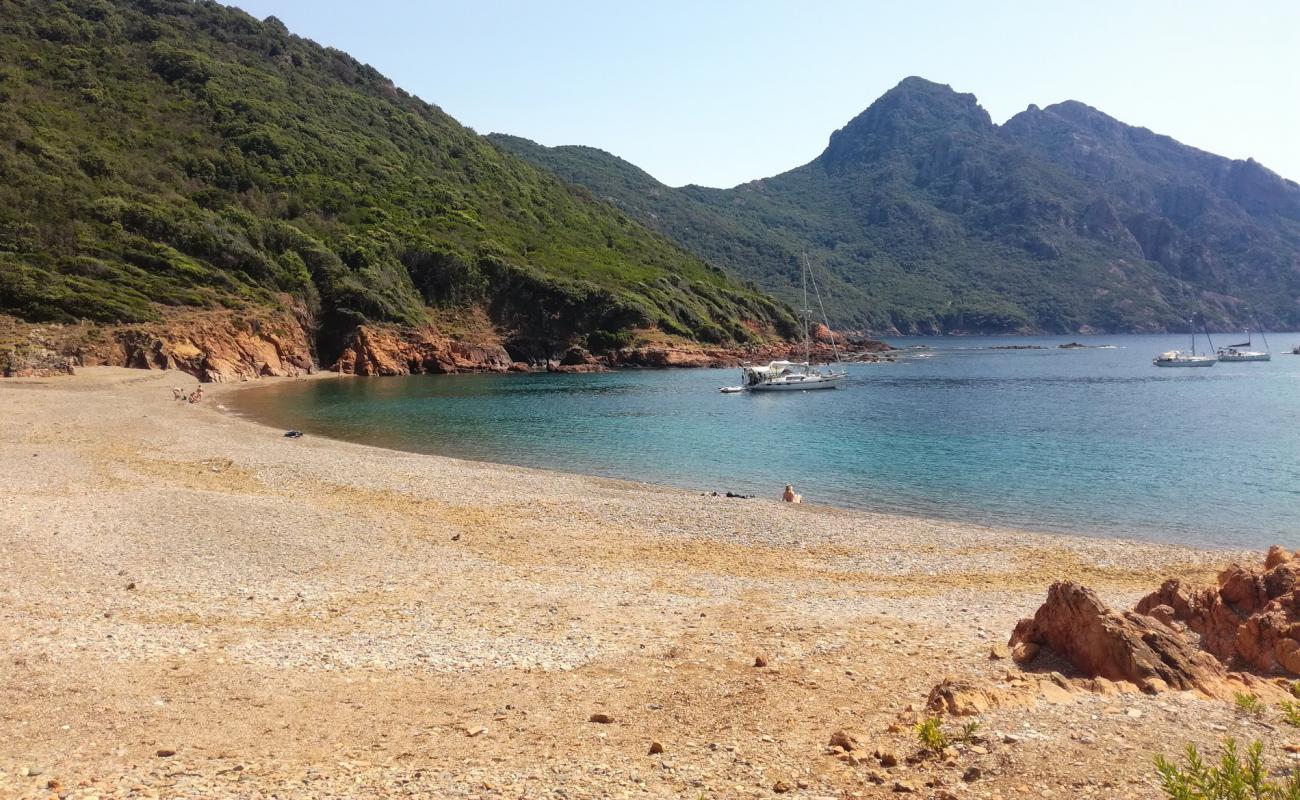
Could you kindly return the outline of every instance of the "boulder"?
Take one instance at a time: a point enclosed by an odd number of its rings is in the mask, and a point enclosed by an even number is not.
[[[819,343],[829,344],[837,340],[831,330],[824,323],[815,323],[810,330],[810,338]]]
[[[1199,636],[1199,646],[1229,664],[1239,663],[1265,673],[1283,672],[1300,676],[1300,562],[1282,548],[1275,546],[1269,549],[1262,570],[1233,565],[1219,573],[1216,588],[1188,589],[1176,580],[1168,580],[1155,592],[1141,599],[1135,607],[1136,612],[1160,617],[1167,624],[1182,625]]]
[[[1273,545],[1268,550],[1265,561],[1265,569],[1269,570],[1278,565],[1292,560],[1294,556],[1290,553],[1277,545]]]
[[[838,747],[846,751],[850,751],[861,749],[863,745],[860,735],[854,732],[842,729],[834,732],[829,739],[828,745],[833,748]]]
[[[1154,693],[1166,687],[1183,690],[1198,689],[1209,695],[1220,694],[1228,673],[1215,657],[1201,650],[1187,637],[1153,617],[1135,612],[1118,613],[1111,610],[1090,590],[1074,582],[1056,582],[1049,589],[1047,599],[1032,618],[1021,620],[1012,634],[1011,645],[1034,644],[1052,651],[1089,677],[1103,677],[1113,681],[1130,681],[1146,692]]]
[[[927,700],[926,709],[933,713],[945,713],[956,716],[968,716],[983,713],[996,705],[996,699],[985,690],[971,683],[951,678],[947,678],[932,689]]]

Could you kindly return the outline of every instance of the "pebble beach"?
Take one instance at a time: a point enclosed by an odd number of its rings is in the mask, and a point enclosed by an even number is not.
[[[1258,554],[992,528],[818,506],[813,491],[799,507],[767,499],[733,499],[687,490],[392,451],[312,437],[293,438],[223,410],[223,399],[256,383],[212,385],[199,405],[172,401],[172,386],[194,387],[188,375],[102,367],[62,378],[0,380],[0,797],[436,797],[477,798],[762,797],[1159,797],[1151,757],[1177,754],[1189,740],[1213,751],[1225,735],[1244,740],[1282,736],[1267,720],[1244,717],[1227,704],[1187,694],[1056,697],[980,715],[981,738],[942,758],[918,759],[912,727],[932,687],[950,675],[995,682],[1015,666],[990,654],[1061,578],[1081,582],[1123,608],[1170,576],[1208,583],[1229,562],[1259,559]],[[897,759],[859,759],[827,748],[831,734],[844,728]]]

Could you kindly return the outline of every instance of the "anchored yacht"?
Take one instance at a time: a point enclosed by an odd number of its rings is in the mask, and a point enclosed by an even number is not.
[[[1265,350],[1261,352],[1250,349],[1252,345],[1251,331],[1247,328],[1247,342],[1229,345],[1218,349],[1217,356],[1219,361],[1228,362],[1239,362],[1270,361],[1271,357],[1266,338],[1264,340]],[[1261,337],[1265,336],[1261,328]]]
[[[749,391],[803,391],[836,388],[847,376],[847,370],[826,366],[815,366],[811,364],[811,343],[810,320],[812,312],[808,305],[808,284],[810,280],[824,320],[826,316],[818,288],[806,252],[803,256],[802,284],[804,301],[803,322],[805,357],[804,362],[772,361],[762,366],[746,364],[742,366],[742,388]],[[830,344],[835,355],[836,365],[841,365],[839,353],[831,332]],[[830,330],[829,321],[825,326]]]
[[[1195,317],[1192,321],[1191,348],[1190,352],[1178,350],[1167,351],[1160,354],[1153,360],[1153,364],[1158,367],[1212,367],[1220,360],[1213,355],[1196,353]],[[1209,335],[1207,330],[1207,341]]]

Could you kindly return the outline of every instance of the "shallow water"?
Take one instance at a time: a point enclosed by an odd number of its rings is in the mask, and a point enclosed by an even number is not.
[[[738,370],[631,371],[589,375],[464,375],[287,382],[236,393],[230,403],[239,412],[277,426],[385,447],[675,485],[709,491],[777,496],[788,481],[810,502],[991,524],[1222,546],[1300,545],[1300,357],[1286,354],[1300,334],[1273,334],[1271,363],[1220,364],[1208,369],[1159,369],[1150,364],[1155,353],[1187,345],[1183,336],[1086,337],[1087,344],[1115,344],[1117,349],[1059,350],[1070,337],[895,338],[891,343],[908,348],[894,364],[851,365],[848,384],[836,391],[723,395],[715,388],[738,383]],[[1044,350],[989,349],[1003,345],[1042,345]]]

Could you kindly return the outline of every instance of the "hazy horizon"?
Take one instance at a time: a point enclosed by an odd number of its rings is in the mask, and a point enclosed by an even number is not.
[[[480,133],[503,132],[546,144],[596,147],[627,160],[669,185],[731,186],[784,172],[816,158],[832,134],[902,79],[913,74],[976,96],[998,125],[1026,108],[1076,99],[1131,125],[1148,128],[1191,146],[1233,159],[1252,158],[1286,178],[1300,180],[1300,43],[1300,5],[1270,0],[1230,13],[1213,3],[1103,3],[1077,8],[1042,8],[1030,3],[1003,3],[980,9],[956,2],[873,9],[843,0],[806,7],[784,2],[719,2],[700,7],[676,0],[649,7],[614,7],[578,0],[544,5],[513,1],[446,6],[399,0],[355,4],[329,0],[244,0],[235,4],[257,17],[277,16],[296,34],[347,52]]]

